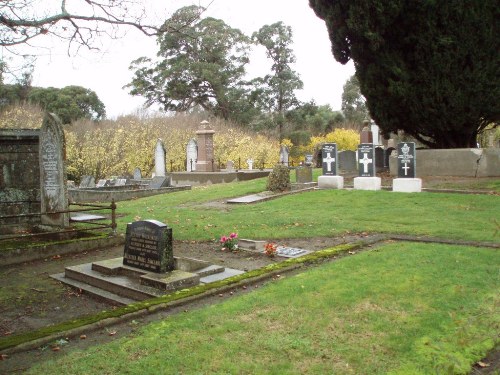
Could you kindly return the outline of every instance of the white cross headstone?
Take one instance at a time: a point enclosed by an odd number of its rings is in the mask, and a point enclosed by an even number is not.
[[[366,153],[364,153],[363,159],[359,160],[360,164],[363,164],[364,168],[364,173],[368,173],[368,165],[372,163],[373,161],[372,159],[368,158],[368,154]]]
[[[326,163],[327,165],[327,171],[330,172],[332,171],[332,165],[336,160],[335,158],[331,157],[331,155],[328,151],[326,158],[323,158],[323,163]]]

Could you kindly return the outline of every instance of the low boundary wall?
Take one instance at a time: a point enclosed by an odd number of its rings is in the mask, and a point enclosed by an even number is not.
[[[90,189],[68,189],[69,198],[71,202],[80,203],[105,202],[110,202],[114,199],[115,202],[140,198],[156,195],[170,193],[185,190],[190,190],[192,186],[177,186],[175,187],[168,187],[156,189],[121,190]]]
[[[268,176],[271,170],[266,169],[264,170],[251,170],[228,172],[177,172],[171,173],[171,182],[173,186],[186,185],[193,185],[191,186],[205,185],[234,182],[239,181],[245,181]]]
[[[500,176],[500,149],[494,148],[471,148],[467,149],[424,149],[416,151],[416,173],[417,177],[430,176],[452,176],[475,177],[496,177]],[[390,157],[389,163],[390,167],[390,173],[393,177],[397,175],[397,158],[394,153]]]

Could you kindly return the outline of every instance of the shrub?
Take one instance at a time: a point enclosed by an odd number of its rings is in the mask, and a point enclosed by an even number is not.
[[[289,190],[291,186],[290,181],[290,172],[288,166],[277,164],[273,169],[271,173],[269,174],[267,184],[267,190],[274,192],[279,192]]]

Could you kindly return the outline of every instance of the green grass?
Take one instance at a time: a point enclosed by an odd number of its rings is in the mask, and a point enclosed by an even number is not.
[[[111,343],[83,351],[76,351],[54,362],[48,362],[33,368],[30,373],[37,374],[55,373],[62,374],[172,373],[203,374],[212,373],[265,374],[402,374],[465,373],[494,346],[500,327],[500,272],[500,251],[491,249],[415,243],[390,243],[372,251],[341,259],[268,284],[250,293],[199,310],[177,315],[145,326],[140,331]]]
[[[498,230],[498,213],[500,209],[500,197],[492,195],[475,195],[432,193],[417,193],[407,194],[384,191],[325,190],[308,192],[286,196],[270,201],[249,205],[208,206],[204,203],[257,192],[265,190],[265,178],[248,182],[197,187],[192,190],[118,203],[118,213],[124,215],[118,219],[118,230],[124,232],[127,223],[140,219],[154,219],[164,222],[174,229],[174,238],[182,240],[214,240],[227,233],[236,232],[243,238],[272,239],[326,236],[337,236],[356,232],[385,233],[437,237],[462,240],[499,242],[500,234]]]

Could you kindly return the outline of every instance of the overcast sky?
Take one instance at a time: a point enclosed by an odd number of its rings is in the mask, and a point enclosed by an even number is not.
[[[345,82],[354,72],[352,62],[345,66],[335,61],[331,53],[331,47],[324,22],[316,17],[307,0],[286,1],[282,0],[254,0],[250,1],[232,0],[203,0],[197,2],[190,0],[143,0],[149,10],[148,16],[158,23],[170,17],[175,10],[183,6],[194,4],[205,6],[210,4],[205,15],[222,19],[233,28],[237,28],[249,35],[264,25],[282,21],[293,28],[293,48],[297,61],[293,68],[298,72],[304,83],[304,89],[297,92],[299,99],[305,101],[314,99],[318,105],[328,104],[335,110],[340,110],[343,86]],[[70,85],[78,85],[94,90],[105,105],[108,118],[131,113],[140,108],[145,101],[140,97],[132,97],[122,87],[130,82],[133,73],[128,70],[131,61],[142,56],[154,57],[158,49],[155,38],[145,36],[134,30],[129,30],[123,38],[103,41],[103,48],[99,53],[81,50],[77,56],[68,57],[66,47],[59,41],[38,58],[33,76],[33,85],[45,87],[62,87]],[[250,63],[247,67],[249,78],[269,73],[270,63],[263,50],[256,49],[251,56]]]

